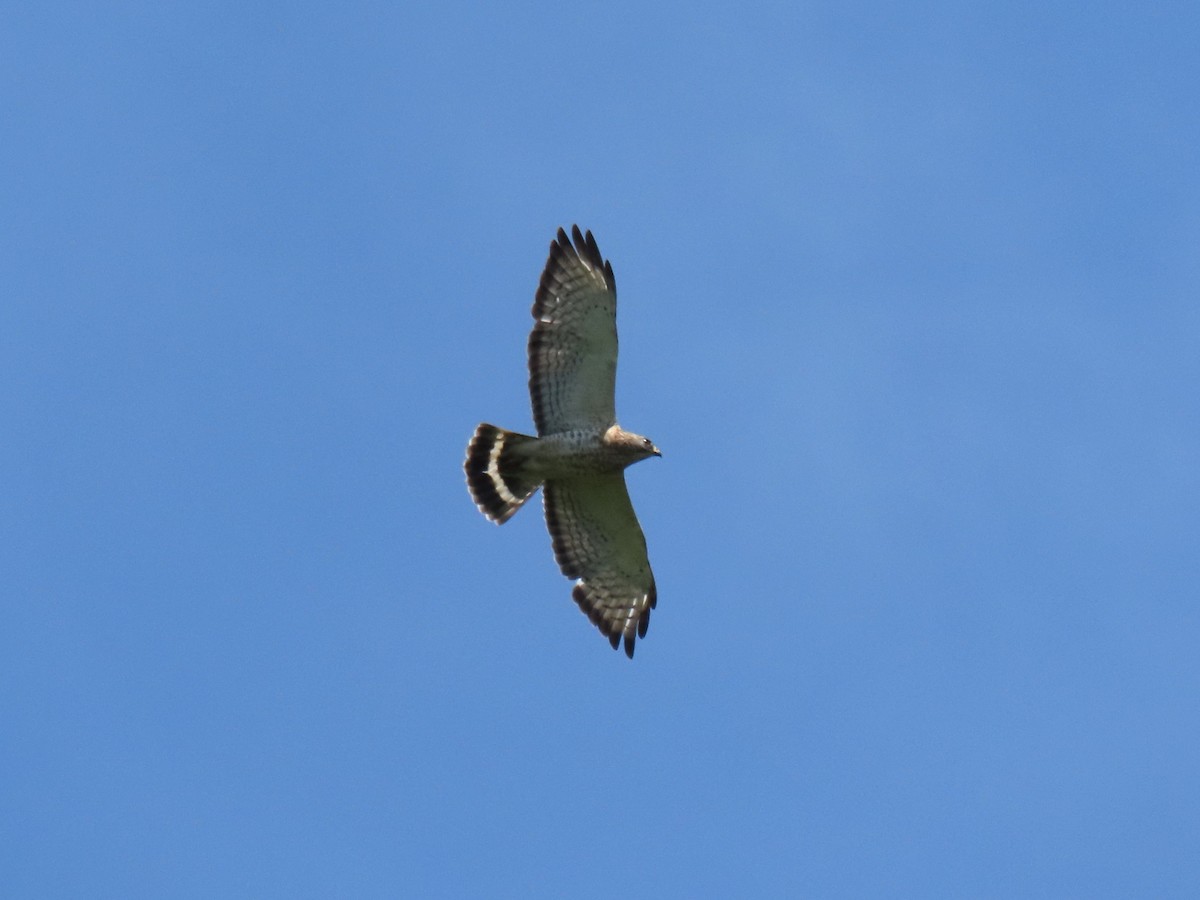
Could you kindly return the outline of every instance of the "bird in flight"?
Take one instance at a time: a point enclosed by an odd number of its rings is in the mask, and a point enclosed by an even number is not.
[[[624,468],[661,452],[649,439],[622,429],[616,422],[614,393],[618,345],[616,329],[616,286],[611,264],[603,259],[593,235],[573,225],[571,238],[560,228],[554,241],[531,308],[535,323],[528,340],[529,381],[536,437],[480,423],[469,443],[464,467],[470,494],[483,515],[502,525],[542,486],[545,515],[555,557],[564,575],[576,580],[571,596],[615,649],[623,642],[626,655],[632,659],[637,638],[645,636],[657,592],[647,553],[646,542],[626,488]]]

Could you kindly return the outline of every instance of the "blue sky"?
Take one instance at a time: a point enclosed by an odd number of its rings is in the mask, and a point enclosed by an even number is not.
[[[0,69],[6,138],[0,145],[0,416],[2,639],[0,650],[0,892],[7,897],[1192,896],[1200,873],[1200,552],[1200,202],[1199,15],[1190,3],[838,4],[25,4],[6,13]],[[591,228],[620,284],[618,414],[665,451],[628,474],[658,580],[659,608],[634,662],[612,651],[572,604],[536,506],[498,530],[468,500],[460,465],[476,422],[530,429],[524,350],[534,289],[556,228]]]

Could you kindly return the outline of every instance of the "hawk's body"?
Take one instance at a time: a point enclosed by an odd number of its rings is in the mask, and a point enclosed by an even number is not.
[[[528,344],[531,398],[538,437],[509,432],[487,424],[479,425],[469,445],[465,467],[471,495],[484,515],[502,525],[544,484],[544,508],[556,558],[565,576],[577,578],[573,598],[616,648],[623,638],[626,655],[633,657],[635,638],[644,636],[657,595],[644,539],[625,486],[623,471],[630,464],[660,453],[649,440],[621,429],[616,423],[614,397],[617,354],[615,281],[610,263],[604,261],[590,232],[585,235],[575,225],[571,241],[561,228],[552,244],[532,310],[535,322]]]

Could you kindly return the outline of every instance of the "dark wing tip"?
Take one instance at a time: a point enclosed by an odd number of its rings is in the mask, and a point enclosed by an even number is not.
[[[587,251],[591,259],[598,267],[603,268],[603,258],[597,244],[592,232],[587,230],[585,237]]]
[[[571,231],[572,242],[568,242],[564,229],[558,228],[558,243],[562,245],[562,250],[572,250],[577,257],[588,264],[591,268],[603,277],[609,290],[616,294],[615,276],[610,261],[605,260],[591,231],[582,231],[577,224],[573,224]]]
[[[578,225],[572,225],[572,237],[575,251],[577,255],[595,269],[599,271],[604,271],[604,261],[595,239],[591,231],[582,232]]]
[[[635,624],[626,619],[618,626],[616,622],[605,617],[603,610],[592,601],[585,583],[577,583],[572,592],[572,597],[580,608],[608,640],[612,648],[617,651],[622,646],[627,657],[633,658],[637,639],[645,637],[648,630],[650,611],[656,600],[653,585],[648,595],[649,605],[642,610]]]

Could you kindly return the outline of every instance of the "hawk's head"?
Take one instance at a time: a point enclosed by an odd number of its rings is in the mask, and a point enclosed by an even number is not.
[[[625,466],[653,456],[661,457],[662,453],[649,439],[637,434],[623,430],[618,425],[614,425],[605,432],[603,440],[606,445],[618,450],[623,458],[627,459]]]

